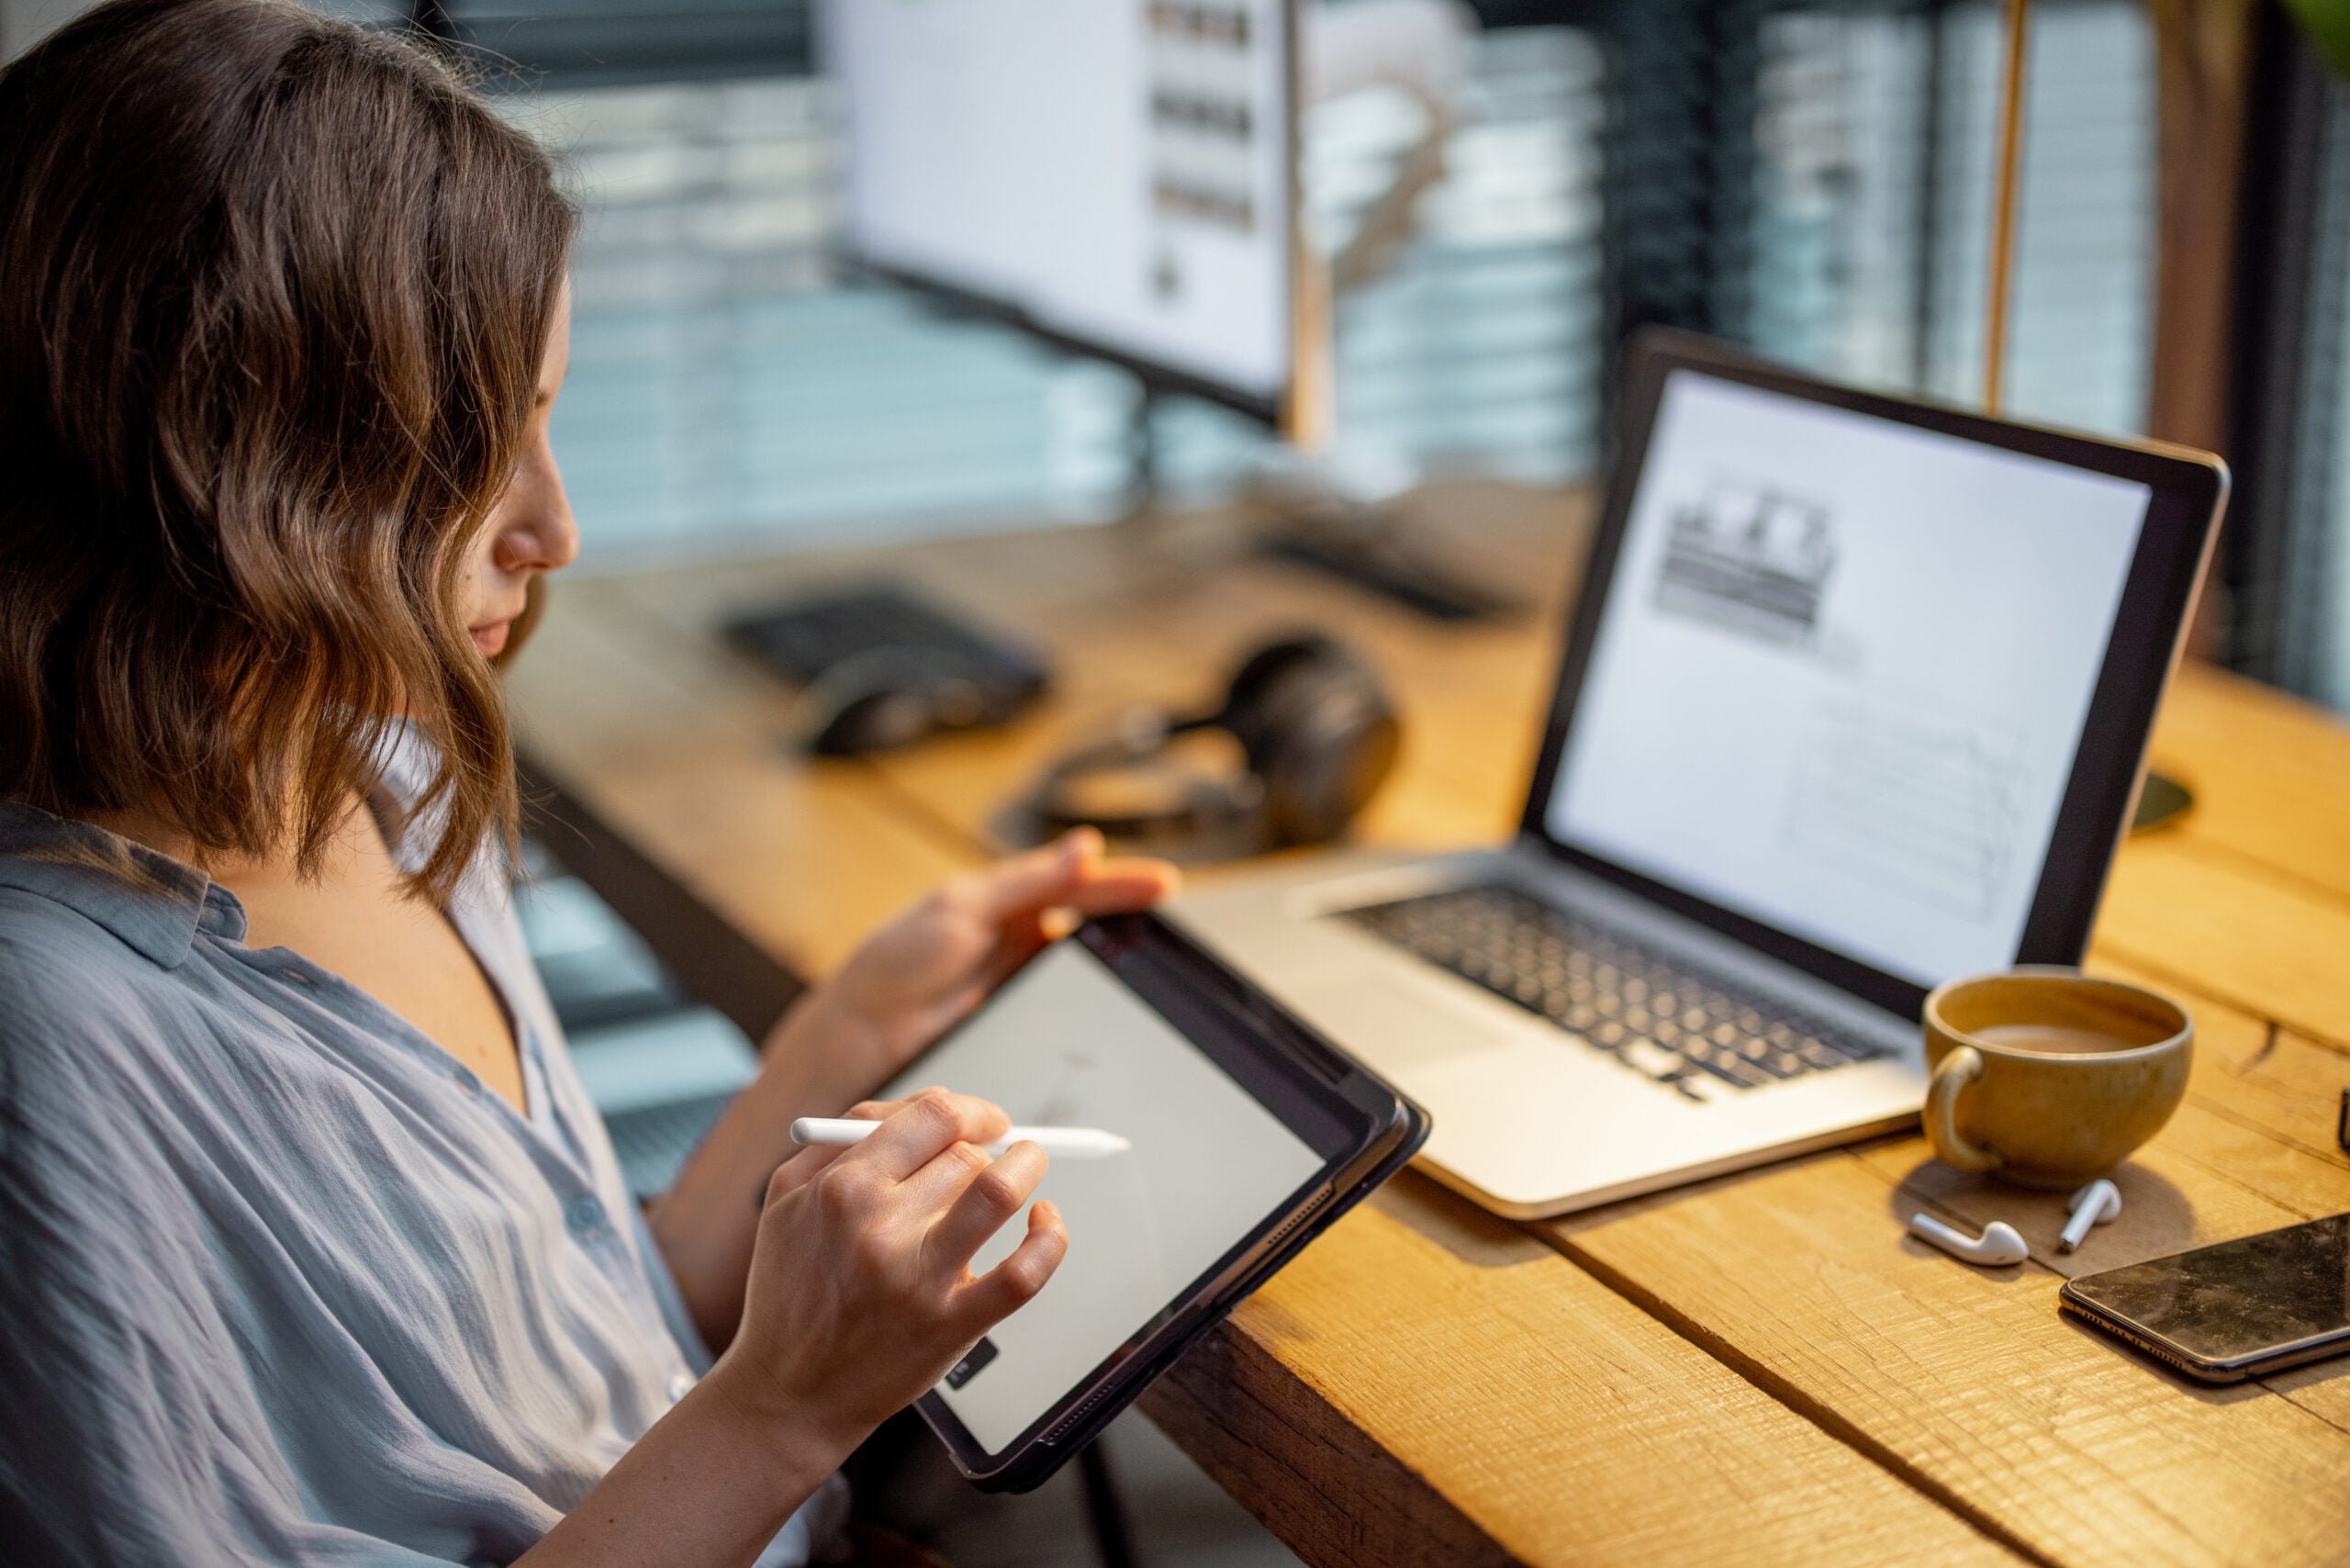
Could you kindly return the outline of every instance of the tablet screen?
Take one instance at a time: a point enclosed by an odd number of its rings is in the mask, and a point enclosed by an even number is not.
[[[1131,1151],[1104,1159],[1055,1158],[1036,1193],[1063,1210],[1070,1242],[1068,1257],[1037,1297],[995,1327],[934,1391],[986,1450],[1002,1452],[1322,1170],[1326,1159],[1124,983],[1080,941],[1052,946],[1011,980],[981,1012],[882,1092],[892,1098],[931,1083],[997,1101],[1018,1124],[1095,1126],[1130,1138]],[[982,1273],[1008,1254],[1025,1232],[1024,1215],[1010,1221],[972,1263]]]

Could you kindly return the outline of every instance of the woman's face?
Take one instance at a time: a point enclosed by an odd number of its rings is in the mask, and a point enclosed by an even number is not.
[[[540,374],[531,422],[519,467],[473,547],[459,590],[460,608],[477,650],[491,658],[504,652],[519,618],[524,614],[530,583],[539,574],[559,570],[576,559],[579,539],[549,441],[549,415],[567,369],[571,297],[567,285],[558,298]]]

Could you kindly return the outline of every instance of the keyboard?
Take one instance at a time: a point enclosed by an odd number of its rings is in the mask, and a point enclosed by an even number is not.
[[[967,683],[983,697],[985,711],[974,722],[1001,724],[1046,688],[1048,672],[1040,655],[1011,638],[979,628],[956,614],[889,584],[876,584],[793,599],[729,623],[728,635],[794,684],[808,686],[852,657],[902,655],[904,667],[926,679]]]
[[[642,1199],[655,1197],[668,1190],[686,1160],[696,1149],[734,1095],[733,1091],[673,1102],[643,1105],[612,1113],[606,1117],[606,1126],[631,1193]]]
[[[1667,956],[1654,946],[1613,923],[1551,906],[1510,885],[1482,884],[1339,913],[1348,921],[1569,1032],[1577,1040],[1701,1103],[1720,1088],[1741,1092],[1888,1055],[1884,1049],[1833,1025],[1754,995],[1733,977],[1680,955]]]

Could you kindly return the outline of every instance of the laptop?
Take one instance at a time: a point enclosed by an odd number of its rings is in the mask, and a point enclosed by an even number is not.
[[[1908,1125],[1924,1095],[1919,1021],[1927,991],[1946,979],[2021,964],[2077,964],[2137,789],[2145,745],[2225,498],[2225,466],[2203,453],[2062,433],[1843,387],[1753,362],[1700,338],[1655,332],[1627,357],[1620,440],[1516,835],[1502,846],[1443,855],[1342,854],[1207,888],[1173,904],[1173,918],[1429,1110],[1436,1125],[1421,1162],[1438,1179],[1512,1218],[1556,1215]]]

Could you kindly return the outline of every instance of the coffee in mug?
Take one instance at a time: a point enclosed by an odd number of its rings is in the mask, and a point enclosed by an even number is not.
[[[1945,983],[1928,997],[1924,1013],[1925,1047],[1931,1080],[1924,1115],[1927,1136],[1943,1162],[2035,1188],[2066,1189],[2108,1172],[2165,1125],[2184,1095],[2191,1059],[2193,1023],[2179,1005],[2148,990],[2059,968],[2026,968]]]

